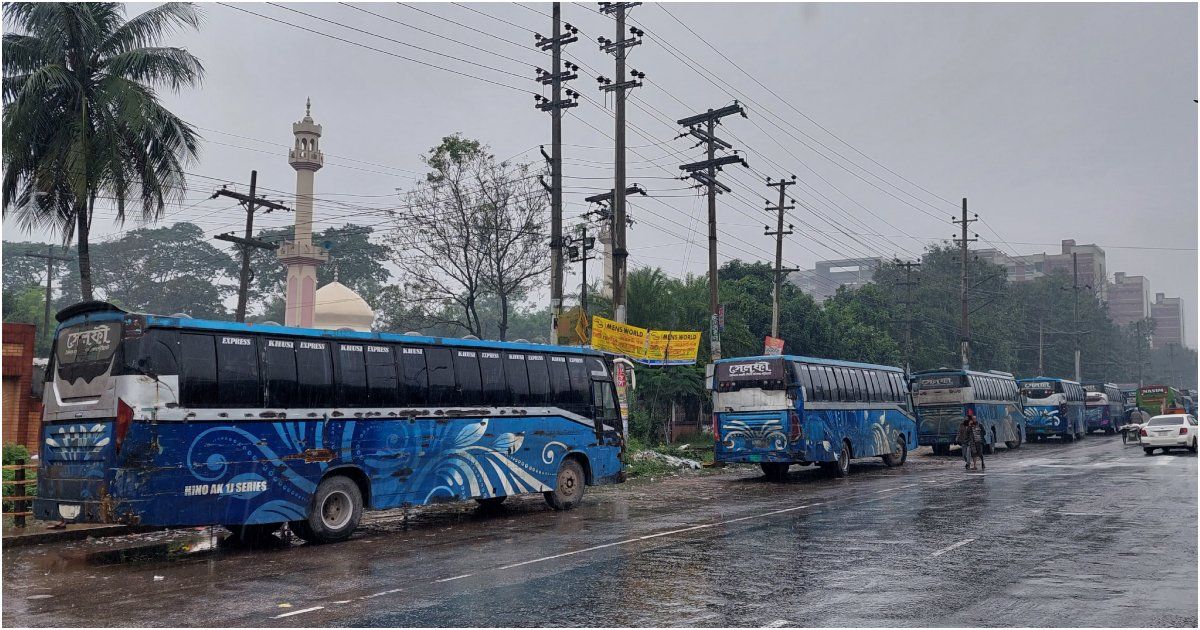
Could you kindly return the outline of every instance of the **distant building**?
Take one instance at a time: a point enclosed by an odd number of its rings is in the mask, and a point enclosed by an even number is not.
[[[859,288],[871,282],[877,269],[884,262],[884,258],[872,257],[848,259],[818,261],[813,270],[802,270],[791,273],[787,280],[818,301],[822,301],[831,297],[835,294],[838,287],[844,286],[851,289]]]
[[[1061,243],[1061,253],[1057,254],[1040,253],[1020,256],[1010,256],[996,249],[981,249],[974,252],[979,258],[1006,268],[1008,280],[1012,282],[1022,282],[1031,280],[1061,271],[1071,278],[1078,267],[1078,285],[1082,288],[1091,287],[1092,292],[1101,300],[1107,299],[1107,275],[1104,249],[1094,244],[1077,245],[1074,239],[1064,239]]]
[[[1157,293],[1155,301],[1150,307],[1150,313],[1155,325],[1151,343],[1151,348],[1165,348],[1173,344],[1182,346],[1185,338],[1183,304],[1181,298],[1175,297],[1166,297],[1164,293]]]
[[[1124,272],[1115,272],[1113,282],[1108,287],[1107,298],[1108,313],[1111,320],[1118,325],[1127,325],[1150,317],[1150,294],[1149,281],[1143,276],[1128,275]]]

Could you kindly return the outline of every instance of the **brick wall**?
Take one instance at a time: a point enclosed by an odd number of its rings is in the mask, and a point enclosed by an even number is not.
[[[42,410],[41,402],[30,397],[32,378],[36,328],[33,324],[7,323],[3,324],[2,345],[3,410],[2,425],[2,439],[4,444],[15,443],[25,444],[32,452],[37,452]]]

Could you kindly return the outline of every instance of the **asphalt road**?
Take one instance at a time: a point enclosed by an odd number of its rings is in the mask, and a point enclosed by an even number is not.
[[[213,547],[211,534],[192,530],[5,551],[2,620],[5,626],[942,626],[1197,626],[1197,458],[1181,452],[1150,457],[1115,438],[1093,436],[1077,444],[1033,443],[989,458],[986,473],[966,472],[959,457],[935,457],[923,448],[896,470],[867,459],[854,465],[849,479],[831,479],[813,468],[794,468],[788,482],[770,483],[749,468],[591,489],[583,507],[563,514],[548,510],[539,497],[517,501],[497,514],[484,514],[468,506],[438,507],[404,521],[397,512],[377,514],[351,542],[316,548],[294,543],[263,551]]]

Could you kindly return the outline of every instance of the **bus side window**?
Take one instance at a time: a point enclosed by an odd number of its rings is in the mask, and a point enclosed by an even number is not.
[[[528,374],[526,368],[525,354],[505,353],[504,364],[504,371],[508,389],[509,404],[516,406],[528,404],[530,395]]]
[[[851,392],[848,384],[846,371],[842,368],[826,367],[830,374],[832,386],[830,390],[830,401],[847,401],[851,399],[850,396]]]
[[[359,343],[334,343],[335,369],[335,406],[344,407],[367,407],[367,384],[363,345]]]
[[[589,403],[591,396],[588,373],[583,357],[568,357],[567,362],[568,372],[572,394],[577,413],[588,417],[592,417],[591,407]]]
[[[216,357],[214,336],[205,334],[185,334],[181,334],[181,366],[180,370],[181,404],[186,407],[210,407],[217,406]]]
[[[328,343],[314,341],[296,340],[296,351],[297,392],[294,406],[314,408],[331,406],[332,382],[332,369]]]
[[[550,401],[550,384],[546,356],[541,354],[530,353],[526,355],[529,386],[529,405],[547,405]]]
[[[866,389],[864,374],[862,370],[858,369],[847,369],[850,379],[852,390],[854,391],[852,401],[861,402],[868,400],[869,395]]]
[[[401,346],[399,356],[401,365],[403,392],[403,404],[410,405],[419,405],[426,404],[429,400],[429,391],[428,372],[423,348],[419,347]]]
[[[291,340],[264,338],[261,343],[263,381],[266,393],[266,407],[285,408],[295,406],[297,379],[295,341]]]
[[[875,369],[868,371],[868,384],[871,391],[871,398],[873,402],[883,402],[886,398],[881,380],[881,373]]]
[[[819,401],[829,401],[829,396],[828,392],[829,388],[826,372],[821,366],[811,365],[806,365],[814,385],[815,392],[814,400]]]
[[[463,405],[479,405],[483,403],[483,393],[477,352],[472,350],[454,350],[455,373],[457,389],[460,395],[456,402]]]
[[[797,379],[798,384],[803,388],[810,400],[814,399],[814,392],[812,380],[807,366],[798,362],[794,362],[793,364]],[[802,398],[801,394],[797,391],[797,397]]]
[[[425,354],[429,386],[429,403],[441,405],[452,405],[457,401],[455,376],[451,349],[442,347],[430,347],[425,349]]]
[[[371,345],[365,345],[365,354],[367,390],[369,405],[373,407],[393,407],[397,405],[400,399],[399,390],[399,380],[397,375],[396,364],[391,346]]]
[[[255,338],[251,337],[227,335],[217,335],[217,384],[219,405],[225,407],[261,407],[263,403],[263,393],[259,378],[259,369]]]
[[[495,351],[480,351],[480,367],[482,388],[485,402],[492,405],[501,405],[512,404],[505,382],[503,360],[500,353]]]
[[[569,377],[566,358],[561,356],[548,355],[549,380],[552,394],[553,405],[571,411],[575,410],[574,400]]]

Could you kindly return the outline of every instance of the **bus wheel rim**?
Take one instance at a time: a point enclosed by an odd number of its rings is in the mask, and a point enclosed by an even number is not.
[[[559,483],[559,490],[562,495],[568,497],[573,496],[577,490],[577,482],[573,469],[572,471],[569,467],[564,469],[564,472]]]
[[[324,525],[333,530],[343,529],[350,521],[353,511],[352,503],[348,494],[340,490],[329,493],[324,499],[321,508],[321,518]]]

